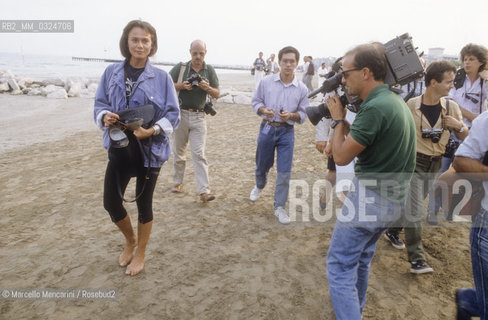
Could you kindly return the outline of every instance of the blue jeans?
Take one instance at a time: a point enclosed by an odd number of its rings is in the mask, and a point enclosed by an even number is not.
[[[358,182],[355,178],[353,191],[349,192],[337,220],[330,243],[327,259],[327,276],[329,284],[329,291],[337,320],[360,320],[362,312],[366,302],[366,294],[371,260],[373,258],[377,241],[385,230],[399,219],[404,209],[404,204],[395,204],[383,198],[376,193],[363,187],[358,187]],[[377,221],[365,221],[371,219]]]
[[[458,320],[471,319],[471,317],[480,317],[481,320],[488,320],[488,212],[482,208],[474,220],[471,230],[470,235],[471,253],[472,265],[475,288],[467,289],[460,289],[458,292]]]
[[[280,207],[284,208],[288,197],[289,187],[289,183],[291,176],[291,171],[293,159],[294,141],[294,126],[284,126],[276,127],[269,125],[269,130],[267,133],[263,132],[265,124],[261,122],[257,144],[256,157],[256,164],[255,175],[256,185],[259,189],[263,189],[267,182],[267,176],[270,169],[274,163],[275,148],[277,151],[277,174],[274,198],[274,209]]]

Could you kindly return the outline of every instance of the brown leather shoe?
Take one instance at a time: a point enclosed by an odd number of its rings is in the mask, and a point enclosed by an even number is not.
[[[176,184],[172,187],[171,192],[174,193],[182,193],[182,190],[183,184]]]
[[[200,194],[200,200],[205,203],[211,201],[215,199],[215,195],[207,193],[204,193]]]

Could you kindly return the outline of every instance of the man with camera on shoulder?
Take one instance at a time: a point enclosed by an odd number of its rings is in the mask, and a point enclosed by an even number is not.
[[[169,72],[174,82],[175,88],[179,94],[181,121],[180,125],[173,135],[173,183],[172,193],[182,193],[183,180],[186,162],[185,155],[187,146],[189,141],[193,160],[196,184],[202,202],[206,203],[215,199],[214,195],[210,193],[208,173],[208,165],[205,155],[206,127],[205,115],[209,113],[215,116],[215,111],[210,105],[206,104],[207,94],[216,99],[220,96],[219,83],[216,73],[213,67],[205,63],[204,59],[207,52],[205,43],[200,40],[196,40],[191,43],[190,49],[191,61],[184,63],[179,63]]]
[[[407,104],[414,118],[417,137],[416,164],[406,205],[405,219],[401,226],[388,229],[385,236],[395,248],[402,249],[406,247],[398,235],[404,226],[408,255],[408,260],[411,264],[410,272],[416,274],[432,272],[433,270],[426,262],[422,242],[422,224],[421,220],[424,215],[424,201],[441,166],[442,155],[445,153],[451,130],[459,140],[464,140],[468,133],[468,129],[462,120],[462,116],[459,106],[453,101],[445,98],[453,87],[453,83],[456,71],[455,65],[445,60],[431,63],[426,71],[425,79],[426,89],[425,94],[410,99]]]
[[[388,66],[383,45],[373,43],[358,46],[346,53],[343,59],[342,70],[342,81],[349,95],[356,96],[363,100],[347,135],[345,119],[346,111],[338,96],[327,98],[327,104],[333,121],[332,154],[337,165],[347,165],[357,156],[354,172],[353,185],[337,217],[327,256],[327,275],[330,295],[337,320],[360,320],[365,305],[370,265],[375,251],[376,243],[386,229],[395,223],[404,208],[409,183],[415,167],[415,149],[416,145],[414,121],[411,114],[402,98],[390,90],[385,82]]]

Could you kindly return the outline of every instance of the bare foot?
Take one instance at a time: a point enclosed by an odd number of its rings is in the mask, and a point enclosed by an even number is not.
[[[132,259],[132,254],[134,250],[137,246],[137,240],[135,237],[134,240],[130,242],[127,242],[125,247],[122,253],[120,254],[119,259],[119,265],[123,267],[127,266],[131,261]]]
[[[134,276],[141,272],[143,270],[145,261],[145,253],[140,254],[137,250],[130,264],[127,267],[125,274],[127,275]]]

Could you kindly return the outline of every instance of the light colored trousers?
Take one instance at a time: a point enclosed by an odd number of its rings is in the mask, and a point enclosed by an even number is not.
[[[205,193],[209,193],[208,163],[205,157],[206,129],[205,112],[192,112],[181,109],[181,120],[180,124],[173,134],[173,178],[174,184],[181,184],[183,180],[186,163],[186,149],[189,141],[193,163],[197,189],[200,194]]]
[[[255,89],[257,90],[258,87],[260,82],[264,77],[265,75],[264,71],[261,71],[255,70],[254,80],[255,82]]]

